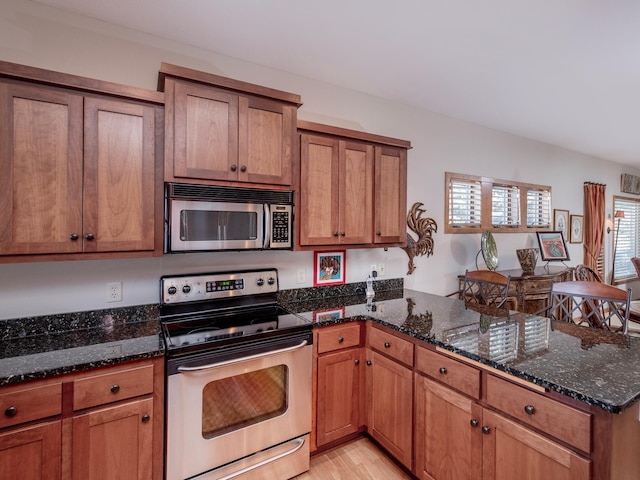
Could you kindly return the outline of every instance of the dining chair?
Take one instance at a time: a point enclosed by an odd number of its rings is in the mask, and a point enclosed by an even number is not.
[[[502,310],[508,311],[507,304],[510,281],[510,277],[494,271],[486,270],[466,270],[463,286],[460,297],[464,300],[466,307],[477,307],[485,313]]]
[[[546,316],[554,320],[562,321],[624,333],[628,333],[628,326],[631,297],[631,290],[623,290],[607,284],[590,281],[576,280],[578,281],[559,282],[552,285],[548,305],[545,309]]]
[[[575,267],[574,272],[575,279],[579,281],[593,281],[603,283],[603,282],[600,276],[596,271],[584,264],[580,264]]]

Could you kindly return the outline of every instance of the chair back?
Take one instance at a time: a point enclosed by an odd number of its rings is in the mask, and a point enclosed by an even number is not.
[[[629,309],[631,298],[631,289],[625,291],[609,285],[592,281],[579,281],[560,282],[552,284],[547,312],[551,319],[586,325],[592,327],[621,332],[626,334],[628,329]]]
[[[586,265],[580,264],[575,267],[574,273],[576,281],[593,281],[603,283],[601,278],[599,274],[594,270]]]
[[[632,256],[631,261],[634,267],[638,278],[640,278],[640,257],[633,257]]]
[[[496,310],[508,311],[506,304],[509,290],[510,277],[494,271],[486,270],[480,270],[470,271],[466,270],[461,298],[465,301],[465,306],[475,309],[482,310],[482,313],[491,313]]]

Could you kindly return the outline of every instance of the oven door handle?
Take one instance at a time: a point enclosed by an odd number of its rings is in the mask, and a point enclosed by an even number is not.
[[[218,367],[225,366],[242,362],[253,360],[260,358],[292,351],[297,350],[306,346],[309,341],[305,340],[298,345],[254,355],[246,356],[241,358],[195,367],[191,367],[181,366],[177,368],[178,372],[184,373],[200,371]]]

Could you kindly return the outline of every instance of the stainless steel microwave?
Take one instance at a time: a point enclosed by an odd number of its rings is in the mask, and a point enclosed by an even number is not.
[[[240,250],[292,249],[293,244],[293,192],[289,191],[167,183],[165,190],[165,253],[178,252]]]

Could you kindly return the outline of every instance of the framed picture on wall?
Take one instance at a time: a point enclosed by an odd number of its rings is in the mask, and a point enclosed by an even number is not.
[[[346,270],[346,251],[321,252],[314,252],[314,286],[336,285],[345,283],[346,275],[345,268]]]
[[[565,239],[569,238],[569,210],[554,209],[554,231],[561,231]]]
[[[537,237],[542,261],[560,261],[569,260],[569,255],[562,231],[553,231],[551,232],[537,232]]]
[[[570,215],[570,235],[569,240],[571,244],[578,243],[583,243],[584,239],[583,227],[584,223],[584,215]]]

